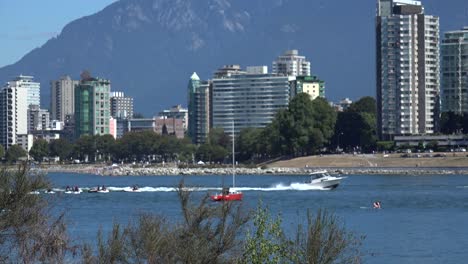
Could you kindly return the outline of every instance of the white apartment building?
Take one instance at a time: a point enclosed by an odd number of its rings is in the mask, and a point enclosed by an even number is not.
[[[24,135],[28,133],[27,115],[28,109],[28,88],[15,82],[10,82],[0,90],[0,143],[6,150],[13,145],[22,143],[18,141],[18,135]]]
[[[131,97],[125,96],[124,92],[111,92],[110,97],[111,112],[111,116],[117,119],[126,119],[133,118],[134,108],[133,97]]]
[[[22,87],[27,88],[28,93],[27,94],[27,106],[32,105],[40,105],[40,83],[36,82],[33,81],[34,77],[32,76],[28,76],[20,75],[13,80],[7,83],[11,87]]]
[[[233,122],[235,129],[234,133],[237,134],[244,128],[262,128],[268,125],[273,119],[278,110],[287,107],[290,97],[290,85],[291,77],[285,76],[280,76],[266,73],[258,74],[259,67],[248,67],[246,73],[234,74],[229,77],[219,78],[212,79],[212,126],[223,128],[226,133],[232,135],[233,131]]]
[[[431,134],[435,132],[438,113],[439,89],[439,17],[424,15],[424,9],[420,1],[394,0],[378,0],[376,36],[377,40],[376,58],[378,119],[379,138],[386,140],[398,135]]]
[[[57,80],[51,81],[51,119],[60,121],[64,122],[67,115],[73,115],[75,111],[74,110],[74,94],[75,86],[79,84],[79,80],[73,80],[68,76],[64,76]]]
[[[309,61],[307,61],[305,56],[300,56],[298,50],[288,50],[284,54],[280,56],[273,62],[272,73],[275,74],[290,76],[310,76],[311,69],[311,65]]]

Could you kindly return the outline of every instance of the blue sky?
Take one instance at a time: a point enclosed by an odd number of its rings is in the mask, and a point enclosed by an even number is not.
[[[116,0],[0,0],[0,67],[14,63],[27,53],[33,49],[39,47],[52,37],[58,35],[64,26],[75,19],[95,13]]]

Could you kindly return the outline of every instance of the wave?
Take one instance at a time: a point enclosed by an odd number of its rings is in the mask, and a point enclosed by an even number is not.
[[[282,183],[278,183],[269,187],[239,187],[231,188],[231,190],[236,191],[242,191],[246,192],[253,191],[267,192],[280,191],[301,191],[324,190],[329,190],[321,187],[312,186],[302,183],[292,183],[288,185]],[[175,187],[163,187],[165,186],[157,187],[146,186],[138,188],[138,192],[175,192],[179,189]],[[220,187],[187,187],[183,189],[185,190],[193,192],[201,192],[220,191],[223,189]],[[111,192],[132,192],[133,188],[132,186],[120,187],[110,186],[106,188]],[[65,188],[53,188],[52,190],[55,192],[65,192]],[[83,191],[87,191],[96,187],[79,187],[79,189]]]

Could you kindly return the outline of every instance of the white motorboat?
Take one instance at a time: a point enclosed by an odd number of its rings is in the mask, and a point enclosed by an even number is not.
[[[336,188],[340,184],[341,180],[345,178],[346,177],[335,177],[330,175],[327,171],[323,170],[321,171],[317,171],[310,174],[311,176],[310,181],[306,181],[306,184],[308,184],[312,186],[318,187],[326,189],[332,189]]]

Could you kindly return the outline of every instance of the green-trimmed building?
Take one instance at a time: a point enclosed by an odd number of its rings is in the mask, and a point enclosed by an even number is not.
[[[210,83],[206,81],[201,81],[197,74],[194,72],[190,79],[188,86],[188,134],[192,140],[192,142],[196,144],[200,144],[204,143],[207,136],[209,132],[210,126]]]
[[[75,88],[75,137],[78,138],[84,135],[101,135],[110,134],[110,129],[109,125],[110,119],[110,93],[111,83],[109,80],[92,78],[88,78],[81,81]]]
[[[309,94],[312,100],[317,99],[315,98],[320,97],[325,98],[325,83],[323,80],[319,80],[317,76],[297,76],[296,79],[291,86],[291,98],[300,93],[305,93]]]

